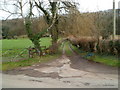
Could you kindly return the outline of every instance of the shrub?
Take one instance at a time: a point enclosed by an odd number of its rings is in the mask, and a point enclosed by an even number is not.
[[[94,52],[95,50],[95,46],[96,40],[92,38],[93,39],[87,38],[76,38],[78,39],[74,39],[70,40],[73,45],[78,47],[83,50],[89,52]]]
[[[120,57],[120,40],[116,40],[114,44],[114,46],[117,51],[118,56]]]
[[[96,39],[92,38],[76,38],[78,39],[73,39],[71,40],[69,39],[72,44],[76,46],[77,47],[78,47],[83,50],[88,52],[92,52],[97,51],[97,53],[104,54],[109,54],[116,55],[116,53],[119,57],[120,55],[120,40],[113,40],[115,41],[111,40],[100,40],[98,43]],[[97,46],[96,44],[97,42]]]
[[[110,41],[106,40],[102,41],[104,40],[100,41],[100,43],[99,48],[101,52],[99,52],[97,53],[102,53],[105,54],[103,53],[108,54],[117,55],[115,54],[119,55],[120,53],[120,40],[113,40],[115,41],[111,40]],[[96,49],[99,51],[98,48]]]
[[[94,52],[95,50],[95,45],[96,41],[91,41],[90,43],[89,41],[89,46],[90,52]]]

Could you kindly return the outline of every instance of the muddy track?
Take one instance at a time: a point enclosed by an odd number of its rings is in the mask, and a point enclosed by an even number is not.
[[[68,46],[71,51],[74,54],[69,57],[68,58],[65,54],[65,43],[63,43],[63,56],[55,60],[45,63],[41,63],[26,67],[23,67],[12,70],[6,71],[2,73],[6,74],[4,76],[3,74],[5,82],[4,85],[6,87],[10,86],[8,82],[10,82],[15,79],[18,83],[16,84],[18,84],[20,80],[21,83],[20,84],[22,87],[25,86],[26,82],[28,83],[27,87],[31,87],[31,82],[36,83],[36,87],[43,87],[47,88],[52,87],[59,87],[64,88],[62,87],[71,88],[69,87],[73,88],[92,87],[92,88],[99,87],[117,87],[118,83],[117,82],[118,77],[117,76],[117,69],[113,67],[109,67],[101,64],[89,61],[82,58],[77,54],[74,52],[70,46]],[[11,87],[18,87],[18,85],[13,85],[11,83]],[[24,79],[23,76],[27,76],[28,77]],[[32,76],[35,79],[31,79]],[[18,75],[23,75],[22,77]],[[38,85],[41,84],[42,86]],[[32,87],[34,87],[33,85]]]
[[[118,72],[118,68],[117,67],[113,67],[105,65],[100,63],[94,62],[95,61],[85,59],[80,56],[77,52],[72,49],[70,44],[69,43],[69,47],[72,52],[73,52],[73,56],[71,57],[69,57],[69,58],[71,62],[71,68],[82,70],[89,72],[97,73],[112,74],[117,74]]]
[[[83,58],[71,48],[70,44],[69,47],[69,48],[73,54],[74,55],[68,56],[66,56],[65,47],[65,41],[63,44],[63,54],[61,58],[45,63],[35,64],[37,65],[30,66],[23,68],[19,68],[12,70],[5,71],[2,73],[11,74],[23,74],[31,76],[35,77],[34,76],[38,77],[36,76],[42,77],[40,76],[45,77],[43,76],[47,77],[46,76],[52,77],[55,76],[51,73],[48,74],[48,75],[45,73],[40,72],[40,71],[38,72],[34,69],[37,69],[46,67],[50,68],[48,67],[56,67],[60,68],[64,66],[65,64],[69,64],[71,68],[78,70],[80,70],[93,73],[97,73],[110,74],[117,74],[118,72],[117,67],[112,67],[108,66],[98,63],[97,63],[93,61],[87,60]],[[55,77],[60,77],[60,76],[56,74],[57,76],[54,77],[57,78]],[[29,73],[29,72],[33,72],[34,73]],[[33,74],[36,73],[36,75]]]

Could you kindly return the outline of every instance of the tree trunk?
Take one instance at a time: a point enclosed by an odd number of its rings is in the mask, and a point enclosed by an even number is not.
[[[42,50],[40,46],[39,39],[40,38],[36,38],[35,35],[34,36],[32,30],[31,21],[29,19],[27,22],[26,20],[26,25],[25,26],[27,33],[28,37],[32,42],[33,43],[37,53],[38,53],[39,56],[43,55],[42,52]]]
[[[42,50],[40,46],[39,40],[35,39],[32,40],[32,41],[36,50],[36,51],[38,54],[38,56],[42,56],[43,55]]]
[[[51,30],[51,32],[50,32],[52,36],[51,39],[52,37],[52,47],[54,47],[56,49],[53,51],[57,52],[58,50],[58,46],[57,42],[58,38],[58,27],[56,22],[55,24]]]
[[[49,33],[51,34],[52,42],[52,49],[55,49],[53,50],[54,52],[52,53],[56,53],[58,50],[58,43],[57,45],[58,37],[58,31],[57,26],[53,26],[50,30]]]

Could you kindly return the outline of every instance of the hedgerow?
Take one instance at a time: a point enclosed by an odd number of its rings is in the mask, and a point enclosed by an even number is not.
[[[94,38],[90,39],[91,38],[87,39],[89,38],[81,38],[77,39],[70,40],[69,38],[69,41],[75,46],[85,51],[90,52],[95,52],[103,54],[109,54],[116,55],[120,56],[120,40],[100,40],[99,42],[95,39]]]

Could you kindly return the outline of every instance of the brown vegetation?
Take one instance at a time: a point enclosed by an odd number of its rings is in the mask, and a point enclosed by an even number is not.
[[[80,38],[75,38],[69,39],[70,42],[77,47],[85,51],[90,52],[95,52],[103,54],[106,54],[104,53],[109,54],[116,55],[120,56],[120,47],[119,49],[120,45],[120,40],[113,40],[115,41],[111,40],[100,40],[99,43],[99,45],[97,39],[88,37],[84,38],[86,37],[82,38],[84,37]]]

